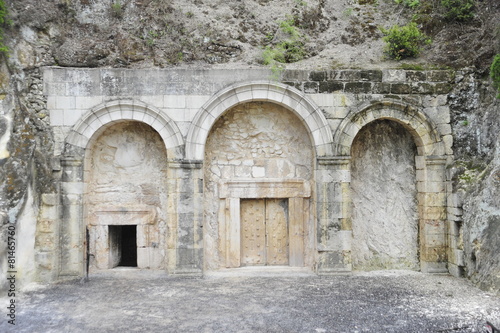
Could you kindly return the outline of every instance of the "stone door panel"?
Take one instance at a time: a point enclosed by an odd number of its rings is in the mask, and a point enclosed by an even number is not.
[[[241,200],[241,266],[260,265],[288,265],[289,260],[288,239],[288,224],[287,199],[249,199],[247,200]]]

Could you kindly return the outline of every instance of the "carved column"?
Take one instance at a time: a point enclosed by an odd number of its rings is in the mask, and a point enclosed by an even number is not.
[[[447,266],[446,214],[447,199],[446,194],[446,177],[445,173],[446,157],[436,156],[427,156],[425,159],[425,169],[423,173],[417,173],[417,185],[419,196],[419,222],[420,244],[420,253],[421,271],[428,273],[448,273]]]
[[[317,198],[316,207],[317,226],[318,274],[325,274],[350,271],[352,270],[351,257],[351,242],[352,236],[350,194],[350,157],[346,156],[331,157],[319,158],[316,173]]]
[[[203,206],[202,202],[203,186],[202,161],[173,160],[175,161],[169,161],[169,201],[168,209],[169,221],[168,250],[169,261],[168,265],[169,271],[175,274],[201,274],[203,265],[203,231],[202,227],[203,219]]]
[[[62,208],[62,220],[60,226],[60,267],[59,276],[81,276],[83,273],[84,254],[83,253],[84,246],[83,209],[83,191],[84,187],[83,178],[83,161],[81,157],[62,157],[61,164],[63,169],[61,182]]]

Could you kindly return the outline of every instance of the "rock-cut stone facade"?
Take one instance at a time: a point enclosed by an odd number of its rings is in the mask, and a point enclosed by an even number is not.
[[[304,71],[284,71],[281,82],[269,81],[270,71],[258,69],[233,70],[151,70],[44,68],[43,82],[55,143],[53,169],[59,180],[58,192],[44,194],[37,222],[33,226],[34,250],[25,254],[35,258],[38,281],[84,276],[89,265],[90,272],[122,266],[165,270],[172,274],[193,274],[251,266],[303,267],[321,275],[361,269],[399,268],[460,274],[463,258],[459,242],[461,222],[448,219],[448,209],[457,209],[445,168],[453,161],[450,115],[447,99],[455,74],[449,71],[362,70]]]

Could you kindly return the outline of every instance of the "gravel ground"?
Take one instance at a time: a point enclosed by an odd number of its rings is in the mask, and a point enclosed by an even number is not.
[[[128,269],[94,274],[87,283],[75,281],[37,287],[16,296],[16,326],[9,325],[5,315],[0,323],[0,332],[365,332],[483,332],[485,320],[500,322],[500,296],[478,290],[465,280],[443,275],[433,275],[404,271],[382,271],[333,276],[321,276],[302,274],[272,274],[265,276],[245,276],[223,275],[199,278],[171,277],[162,272],[141,271]],[[4,296],[1,304],[8,304]]]

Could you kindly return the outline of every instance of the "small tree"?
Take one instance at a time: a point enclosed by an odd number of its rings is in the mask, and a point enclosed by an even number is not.
[[[466,21],[471,20],[474,16],[473,10],[474,8],[474,4],[475,0],[441,0],[441,4],[446,10],[445,16],[448,20],[457,21]]]
[[[420,31],[415,22],[413,22],[403,26],[395,25],[388,29],[381,28],[382,33],[386,36],[382,38],[386,43],[386,50],[390,57],[398,60],[408,58],[416,57],[420,54],[422,45],[429,44],[432,42],[424,33]]]
[[[497,54],[494,58],[493,62],[490,68],[490,77],[492,78],[493,84],[493,85],[498,92],[497,98],[500,98],[500,54]]]

